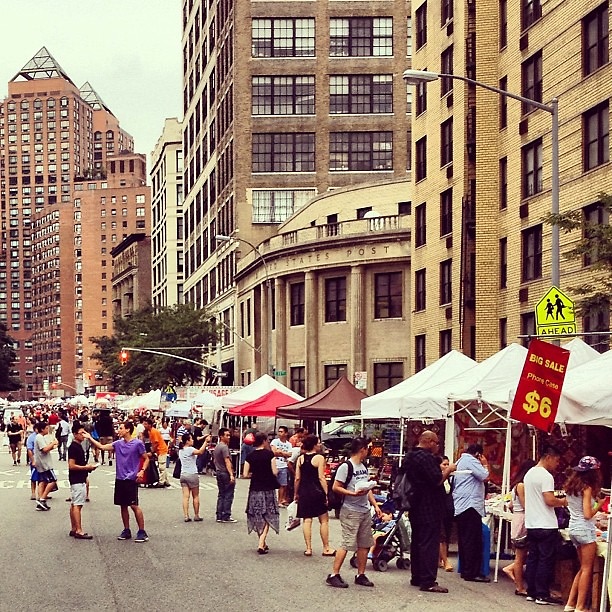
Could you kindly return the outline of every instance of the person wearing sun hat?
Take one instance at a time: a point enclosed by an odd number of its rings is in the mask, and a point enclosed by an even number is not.
[[[600,509],[603,500],[597,498],[601,488],[600,460],[592,456],[584,456],[572,470],[570,475],[564,486],[568,501],[568,506],[570,513],[569,531],[570,539],[577,550],[580,567],[573,581],[565,611],[570,612],[574,610],[580,612],[587,610],[587,603],[592,582],[592,575],[594,559],[596,554],[596,533],[593,518]]]

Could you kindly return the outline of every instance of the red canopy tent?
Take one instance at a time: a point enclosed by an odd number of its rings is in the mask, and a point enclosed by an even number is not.
[[[252,401],[230,408],[229,415],[242,416],[275,417],[277,412],[277,408],[281,406],[287,406],[297,401],[295,398],[276,389],[273,389],[264,395]]]
[[[324,390],[304,400],[296,402],[279,404],[281,406],[276,413],[278,417],[294,419],[326,420],[336,417],[354,415],[360,415],[361,401],[368,396],[355,387],[344,375]]]

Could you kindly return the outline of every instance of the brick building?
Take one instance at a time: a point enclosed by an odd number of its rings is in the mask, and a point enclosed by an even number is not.
[[[92,348],[89,337],[113,332],[110,297],[111,265],[110,249],[130,233],[149,230],[150,196],[146,181],[146,165],[144,157],[133,152],[133,139],[120,126],[118,121],[88,82],[79,89],[44,46],[8,83],[8,95],[0,106],[0,148],[3,167],[1,201],[3,246],[0,261],[0,315],[15,340],[18,357],[15,373],[24,384],[21,398],[40,397],[46,380],[71,395],[87,388],[88,373],[98,368],[89,358]]]

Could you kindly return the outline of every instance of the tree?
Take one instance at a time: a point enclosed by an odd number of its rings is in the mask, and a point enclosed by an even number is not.
[[[169,384],[178,385],[193,385],[208,375],[202,366],[203,350],[210,344],[217,345],[218,331],[206,310],[196,309],[192,304],[182,304],[153,311],[150,307],[133,313],[129,318],[116,318],[114,322],[115,335],[90,338],[99,350],[91,356],[101,363],[106,373],[113,382],[114,390],[124,393],[131,393],[137,390],[147,391],[153,389],[163,388]],[[130,347],[157,350],[197,362],[197,364],[167,356],[128,350],[128,357],[124,366],[120,362],[120,353],[124,347]]]
[[[14,341],[9,335],[6,326],[0,322],[0,391],[13,391],[22,388],[22,383],[11,374],[17,355],[14,346]]]
[[[582,229],[582,238],[564,256],[571,260],[582,259],[588,261],[593,273],[591,281],[569,289],[575,294],[581,296],[577,301],[576,313],[585,316],[595,316],[601,313],[608,314],[610,305],[610,296],[612,292],[612,228],[609,221],[612,210],[612,196],[602,192],[599,197],[596,221],[585,219],[584,210],[580,209],[556,215],[549,215],[545,220],[550,224],[557,224],[562,232],[568,233]]]

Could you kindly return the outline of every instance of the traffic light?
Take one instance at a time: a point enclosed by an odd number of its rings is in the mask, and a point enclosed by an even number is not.
[[[51,388],[54,390],[56,390],[58,387],[57,383],[53,382],[51,385]]]
[[[125,365],[127,363],[128,359],[128,352],[124,350],[122,350],[120,354],[120,361],[121,365]]]

